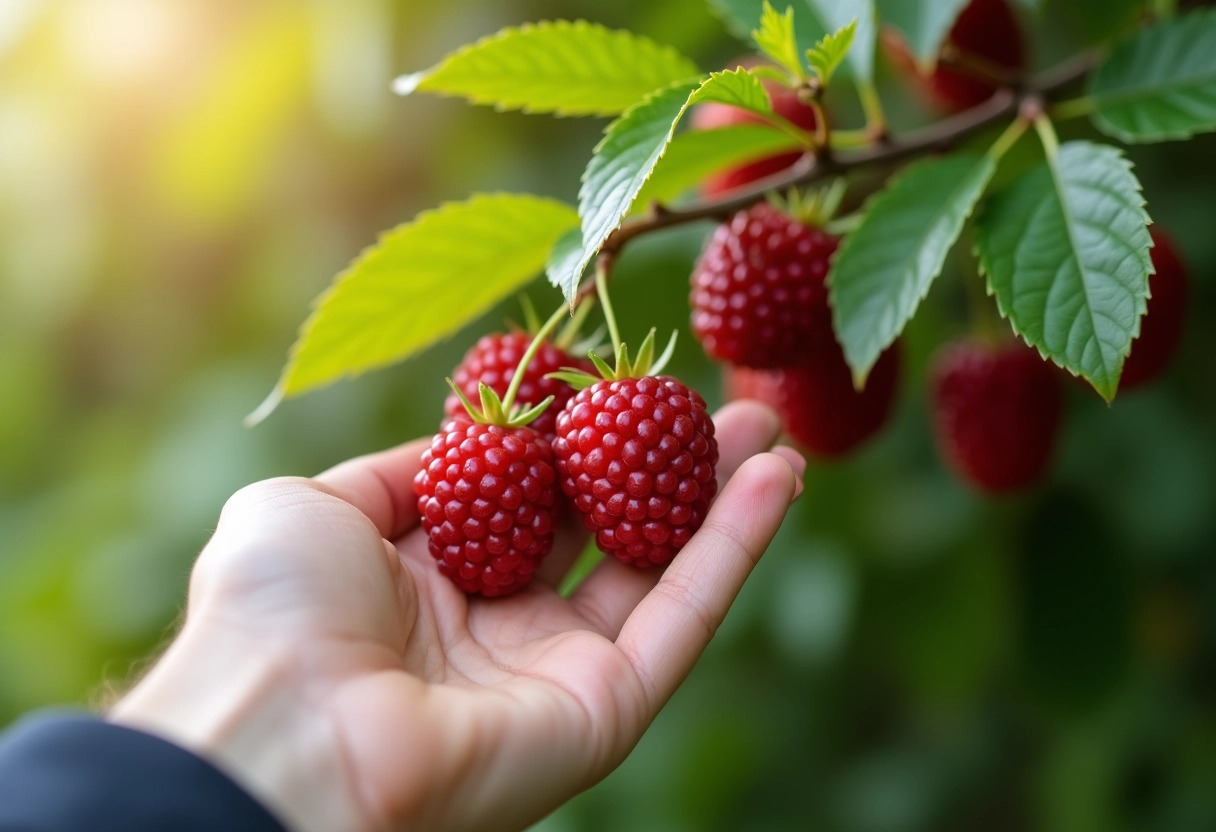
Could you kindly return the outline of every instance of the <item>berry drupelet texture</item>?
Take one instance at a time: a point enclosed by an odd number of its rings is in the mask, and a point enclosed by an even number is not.
[[[510,594],[524,586],[552,547],[558,500],[553,454],[549,443],[528,427],[513,428],[478,424],[460,416],[444,425],[424,454],[414,485],[431,555],[438,561],[439,570],[465,592],[493,596]]]
[[[603,551],[639,568],[669,564],[703,522],[717,489],[715,474],[718,452],[713,423],[700,395],[672,377],[648,377],[600,381],[578,393],[557,416],[557,435],[553,444],[562,489]]]
[[[532,336],[522,332],[485,335],[468,351],[452,375],[453,381],[469,400],[476,402],[479,397],[479,383],[484,383],[501,396],[505,394],[518,365],[529,346]],[[529,425],[543,437],[553,438],[556,414],[575,392],[567,384],[554,379],[546,378],[546,374],[570,367],[591,371],[593,367],[585,358],[577,359],[547,341],[542,345],[525,372],[515,400],[521,403],[537,404],[552,394],[554,402]],[[452,418],[463,414],[464,410],[458,397],[451,392],[444,404],[445,417]]]
[[[1061,371],[1019,341],[997,347],[975,342],[960,342],[948,345],[933,359],[931,370],[931,392],[934,431],[942,458],[966,481],[981,491],[996,494],[1031,486],[1043,477],[1052,455],[1062,410]]]
[[[767,203],[761,203],[737,214],[716,230],[692,273],[692,329],[708,355],[717,360],[754,368],[772,368],[799,363],[802,355],[812,349],[815,341],[833,338],[825,278],[839,238],[803,224]]]

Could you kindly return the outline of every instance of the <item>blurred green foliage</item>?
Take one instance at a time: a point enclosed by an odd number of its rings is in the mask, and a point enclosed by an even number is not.
[[[441,201],[493,189],[525,190],[570,200],[601,123],[498,114],[447,100],[393,98],[388,81],[502,25],[552,17],[587,18],[643,32],[715,68],[741,51],[697,0],[451,2],[139,0],[6,0],[0,7],[0,726],[27,709],[58,702],[98,702],[108,683],[121,687],[175,625],[191,564],[229,493],[255,478],[307,472],[432,430],[444,396],[442,377],[479,332],[497,326],[506,308],[411,362],[289,403],[252,432],[240,422],[271,387],[309,302],[375,234]],[[1192,303],[1183,348],[1166,380],[1107,406],[1077,384],[1049,485],[1012,501],[980,500],[943,473],[930,444],[922,381],[929,353],[962,331],[974,264],[958,256],[908,331],[904,394],[895,424],[848,462],[810,467],[805,494],[696,672],[620,771],[540,824],[542,830],[816,829],[867,832],[931,830],[1208,830],[1216,825],[1216,393],[1210,354],[1214,309],[1216,138],[1131,149],[1153,217],[1175,234],[1193,269]],[[707,229],[701,226],[638,242],[620,261],[616,302],[627,331],[686,325],[686,276]],[[716,398],[718,377],[687,338],[672,369]],[[1064,19],[1039,22],[1040,64],[1084,40]],[[906,88],[882,71],[879,82],[898,125],[922,118]],[[532,295],[550,307],[557,293],[538,282]]]

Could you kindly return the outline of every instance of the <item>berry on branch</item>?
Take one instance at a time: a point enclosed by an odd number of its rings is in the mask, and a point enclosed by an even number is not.
[[[616,353],[615,368],[591,354],[602,378],[566,370],[556,375],[580,389],[557,416],[553,446],[561,488],[602,551],[638,568],[667,565],[702,524],[717,489],[715,474],[718,452],[713,423],[701,396],[673,377],[657,375],[674,351],[674,334],[662,356],[654,360],[655,332],[652,328],[632,362],[625,344],[621,342],[606,291],[603,271],[597,272],[597,287]]]
[[[467,352],[452,374],[454,383],[467,399],[474,400],[479,396],[479,384],[484,383],[501,396],[505,395],[521,358],[530,345],[534,336],[526,331],[486,334]],[[569,386],[546,375],[566,367],[575,367],[590,372],[593,368],[588,360],[574,358],[567,349],[577,329],[576,325],[552,341],[544,341],[524,371],[517,393],[517,401],[533,403],[552,397],[554,403],[538,416],[530,425],[535,432],[548,439],[553,437],[556,414],[574,393]],[[447,398],[444,406],[445,416],[451,418],[465,412],[460,399],[453,391]],[[585,304],[579,308],[584,312],[590,307]]]
[[[769,203],[760,203],[735,215],[715,231],[692,274],[692,330],[709,356],[718,360],[753,368],[774,368],[801,363],[816,351],[816,340],[832,340],[831,316],[825,279],[839,239],[823,230],[803,223]]]
[[[493,596],[506,595],[524,587],[551,549],[559,504],[553,455],[549,440],[528,426],[553,403],[553,395],[527,409],[513,406],[526,376],[522,369],[531,366],[538,351],[565,311],[564,306],[554,314],[523,353],[503,398],[484,382],[479,383],[480,407],[475,407],[451,378],[448,383],[465,411],[446,422],[422,456],[422,467],[413,481],[422,523],[428,537],[428,547],[441,572],[465,592]]]
[[[978,342],[960,342],[948,345],[931,362],[931,397],[934,434],[942,457],[959,476],[979,490],[993,495],[1031,486],[1043,477],[1051,457],[1063,406],[1059,370],[1019,341],[996,347]]]
[[[820,339],[798,364],[775,370],[758,370],[736,367],[726,369],[725,384],[726,394],[730,399],[750,398],[767,404],[777,410],[787,434],[815,457],[826,459],[839,457],[852,451],[879,432],[888,420],[898,386],[900,363],[900,347],[897,341],[878,359],[862,391],[855,388],[852,373],[837,342]]]

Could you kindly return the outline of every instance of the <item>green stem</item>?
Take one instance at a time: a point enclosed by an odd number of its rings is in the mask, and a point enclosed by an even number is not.
[[[1059,142],[1054,127],[1050,118],[1045,114],[1041,114],[1034,120],[1036,131],[1038,132],[1046,154],[1050,160],[1054,162],[1058,154],[1059,148]]]
[[[873,143],[873,136],[866,128],[857,130],[835,130],[831,132],[830,148],[835,149],[854,149],[866,147]]]
[[[608,269],[604,267],[602,261],[596,265],[595,280],[598,299],[602,306],[604,315],[608,328],[614,354],[620,353],[621,340],[615,319],[614,312],[609,299],[607,288],[607,275]]]
[[[813,134],[809,133],[776,113],[762,113],[756,112],[755,114],[772,126],[786,133],[808,148],[817,148],[819,139]]]
[[[568,314],[566,306],[563,302],[534,336],[514,372],[510,383],[502,401],[503,410],[505,414],[510,415],[526,370],[544,342],[554,330],[563,317]]]
[[[1049,112],[1054,119],[1063,120],[1087,116],[1094,111],[1096,104],[1095,100],[1088,95],[1053,104]]]
[[[872,83],[866,82],[857,84],[857,90],[867,123],[867,130],[873,135],[885,135],[887,127],[884,111],[876,89]]]
[[[816,152],[825,149],[830,149],[830,128],[825,110],[817,100],[811,100],[807,102],[815,116],[815,122],[814,145]]]
[[[987,155],[995,161],[999,161],[1016,143],[1029,127],[1029,122],[1025,119],[1019,117],[1012,122],[987,151]]]

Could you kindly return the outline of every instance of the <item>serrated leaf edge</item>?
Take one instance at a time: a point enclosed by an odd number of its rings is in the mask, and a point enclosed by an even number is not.
[[[351,379],[405,360],[408,356],[391,359],[339,374],[324,384],[292,392],[288,391],[288,384],[300,352],[317,323],[320,310],[356,272],[360,265],[381,249],[393,235],[453,209],[465,208],[504,197],[529,199],[563,206],[574,211],[574,207],[563,201],[537,195],[500,191],[475,193],[465,200],[448,200],[433,208],[423,210],[411,219],[378,233],[375,240],[363,248],[358,253],[309,304],[309,313],[298,328],[296,337],[288,351],[288,359],[273,390],[244,420],[246,427],[252,427],[264,420],[284,399],[346,379]],[[441,335],[418,350],[443,339]]]
[[[839,333],[835,332],[835,315],[833,315],[833,330],[845,353],[847,362],[853,372],[855,386],[860,389],[864,386],[869,373],[882,355],[899,337],[903,330],[912,319],[944,268],[945,256],[943,262],[929,279],[904,320],[899,332],[889,341],[877,350],[874,357],[865,368],[854,367],[850,356]],[[934,164],[941,159],[926,159],[908,166],[883,189],[867,199],[863,212],[867,217],[874,203],[898,185],[918,167]],[[976,198],[960,218],[959,229],[950,245],[946,250],[947,254],[958,241],[967,222],[976,212],[983,198],[984,192],[996,171],[996,164],[993,160],[992,167]],[[837,292],[834,279],[834,268],[829,270],[827,281],[829,293],[829,304],[835,309]],[[851,245],[853,234],[849,233],[844,239],[832,262],[832,267]],[[989,158],[984,154],[974,154],[977,163]],[[967,154],[956,154],[955,159]]]
[[[1151,288],[1145,296],[1138,312],[1126,350],[1120,354],[1120,364],[1109,396],[1094,381],[1067,366],[1030,341],[1026,334],[1018,327],[1004,307],[992,284],[991,269],[977,241],[972,250],[979,264],[980,274],[984,277],[986,296],[994,298],[999,316],[1009,324],[1014,334],[1038,353],[1043,360],[1049,361],[1076,378],[1081,378],[1092,386],[1109,405],[1118,393],[1119,382],[1125,362],[1141,332],[1143,320],[1147,310],[1147,302],[1151,295]],[[1115,153],[1127,171],[1131,172],[1135,167],[1120,148],[1095,142],[1081,142],[1095,147],[1106,148]],[[1143,198],[1143,187],[1133,172],[1132,176],[1137,185],[1136,190],[1141,197],[1137,206],[1146,221],[1146,226],[1152,224],[1145,208],[1147,200]],[[1048,166],[1054,182],[1058,183],[1055,167],[1049,159],[1042,163]],[[1151,276],[1157,272],[1150,256],[1148,279],[1151,286]],[[1154,245],[1151,240],[1145,251],[1150,252]],[[1020,176],[1028,176],[1035,168],[1031,168]]]
[[[547,114],[559,117],[603,117],[621,115],[625,110],[618,108],[595,107],[579,108],[560,107],[554,108],[537,108],[526,105],[503,104],[490,96],[424,89],[425,81],[450,61],[463,57],[490,44],[516,35],[553,29],[581,30],[595,30],[625,41],[642,41],[662,52],[674,63],[682,62],[695,69],[696,64],[673,47],[623,29],[613,29],[601,24],[581,19],[572,20],[556,19],[522,23],[517,26],[508,26],[460,47],[444,56],[438,63],[424,70],[399,76],[392,83],[393,91],[400,95],[408,95],[416,91],[428,92],[443,97],[464,99],[476,105],[491,106],[498,112],[518,111],[527,114]]]

